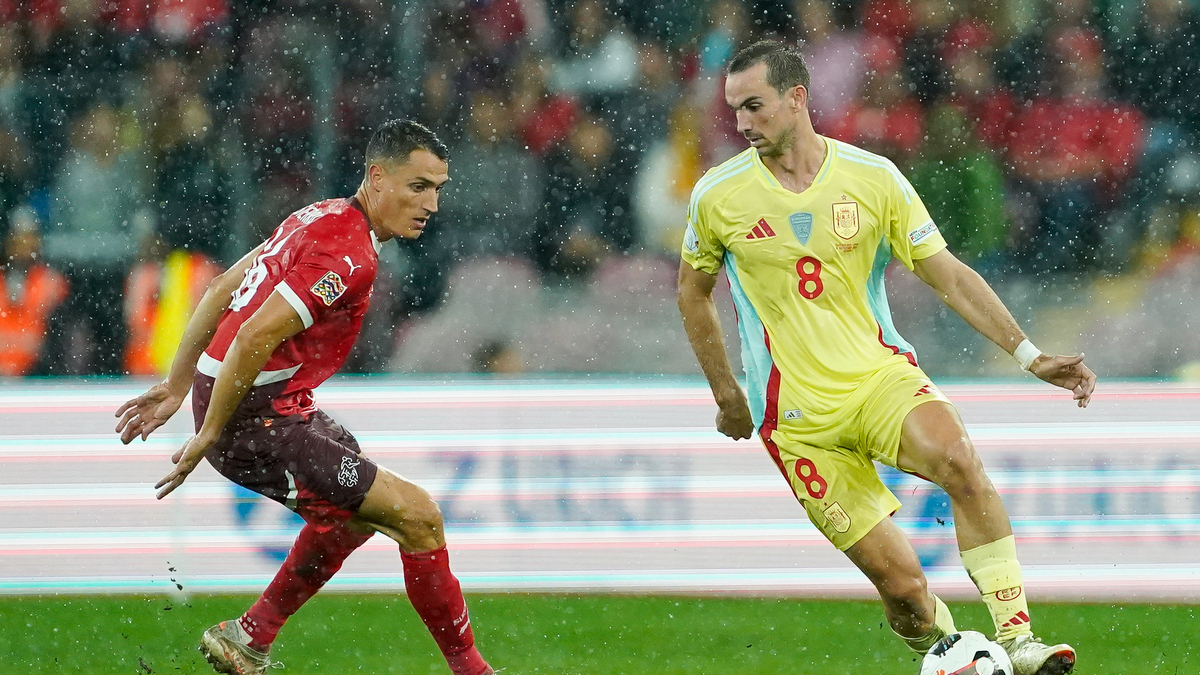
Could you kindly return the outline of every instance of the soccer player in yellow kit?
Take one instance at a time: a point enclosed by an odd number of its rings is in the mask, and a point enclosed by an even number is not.
[[[1048,646],[1034,638],[1011,526],[1002,500],[986,475],[954,407],[918,367],[912,348],[893,329],[883,285],[884,270],[893,255],[911,269],[975,329],[1015,356],[1022,367],[1046,382],[1071,390],[1081,408],[1089,402],[1096,380],[1080,356],[1047,356],[1035,348],[986,282],[952,255],[913,187],[888,159],[815,133],[807,110],[809,77],[800,52],[782,43],[763,41],[741,50],[729,63],[724,93],[751,148],[711,170],[695,186],[688,211],[679,278],[679,304],[687,334],[718,403],[717,429],[738,440],[757,433],[813,522],[878,588],[891,628],[919,654],[956,629],[946,605],[930,592],[912,544],[889,516],[901,505],[877,477],[873,459],[924,478],[942,487],[950,497],[961,558],[994,620],[998,640],[1011,655],[1017,675],[1057,675],[1072,671],[1076,652],[1067,644]],[[748,393],[742,391],[729,366],[711,293],[721,266],[725,266],[738,316]]]

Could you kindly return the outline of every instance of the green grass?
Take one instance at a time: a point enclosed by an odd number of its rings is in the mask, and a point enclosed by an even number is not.
[[[553,674],[695,675],[917,673],[918,664],[882,622],[882,611],[876,602],[636,596],[488,595],[469,597],[477,641],[485,656],[506,675]],[[246,596],[199,596],[178,604],[158,596],[0,597],[0,673],[168,674],[212,672],[194,648],[200,632],[219,620],[236,616],[254,599]],[[283,630],[272,655],[287,664],[281,675],[310,675],[344,673],[448,673],[431,639],[403,596],[322,594],[309,603]],[[1070,640],[1081,653],[1077,674],[1115,675],[1151,673],[1190,675],[1200,674],[1200,606],[1111,604],[1042,605],[1035,606],[1035,626],[1046,641]],[[959,628],[991,629],[981,604],[951,604]]]

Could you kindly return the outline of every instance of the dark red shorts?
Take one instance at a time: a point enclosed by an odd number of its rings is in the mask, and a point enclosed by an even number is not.
[[[216,444],[207,451],[206,458],[219,473],[235,483],[280,503],[314,524],[341,522],[350,519],[361,505],[377,474],[378,467],[362,454],[357,441],[348,431],[323,412],[318,411],[306,420],[298,415],[282,416],[272,408],[272,399],[283,391],[284,383],[252,387],[226,426]],[[214,378],[196,372],[194,381],[192,405],[196,430],[200,430],[209,404]]]

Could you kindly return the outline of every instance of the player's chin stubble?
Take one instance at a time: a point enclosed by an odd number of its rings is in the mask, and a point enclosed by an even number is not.
[[[794,133],[790,131],[784,131],[777,141],[771,142],[764,135],[763,140],[767,142],[758,148],[758,153],[760,157],[766,157],[773,158],[781,156],[794,145],[795,141]]]

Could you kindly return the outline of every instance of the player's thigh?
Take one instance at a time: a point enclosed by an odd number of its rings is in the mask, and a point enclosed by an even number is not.
[[[857,542],[877,525],[900,507],[899,501],[882,483],[871,460],[863,454],[842,448],[821,448],[777,430],[766,444],[812,523],[840,550],[844,551]]]
[[[919,475],[944,487],[964,481],[973,482],[983,475],[983,467],[956,409],[948,403],[937,401],[915,408],[905,417],[897,459],[897,466],[905,471]]]
[[[898,363],[889,366],[877,373],[867,384],[871,391],[858,414],[853,444],[870,457],[887,465],[924,476],[925,474],[912,465],[900,461],[903,446],[912,449],[911,439],[905,436],[910,429],[910,419],[925,418],[928,411],[953,410],[948,400],[921,369],[905,363]]]

